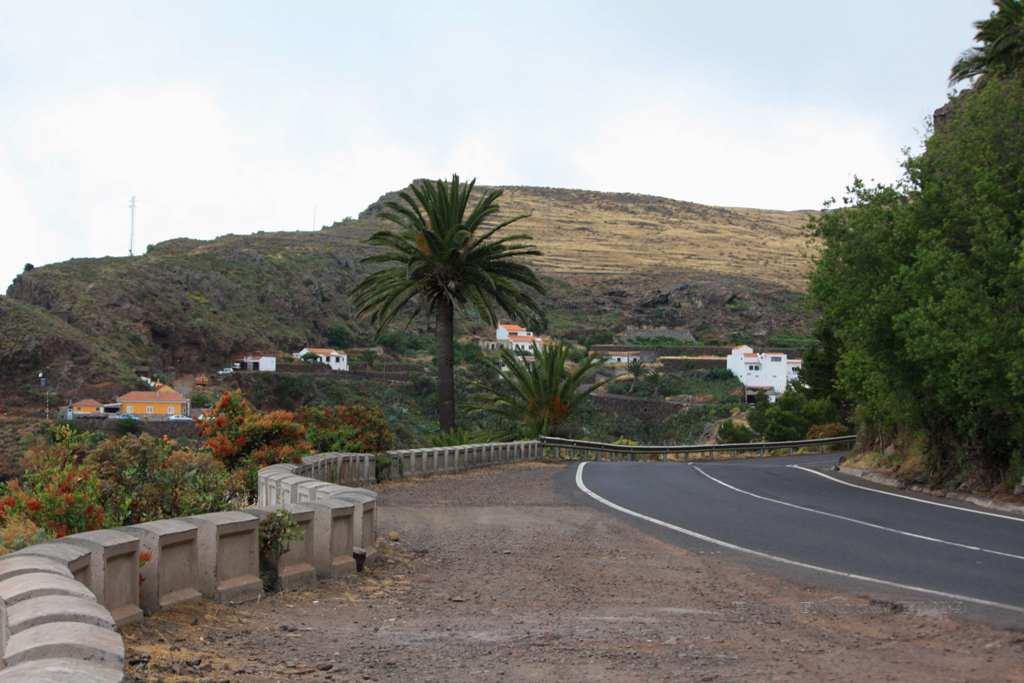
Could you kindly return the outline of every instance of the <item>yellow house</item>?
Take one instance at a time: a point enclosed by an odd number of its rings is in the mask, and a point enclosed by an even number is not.
[[[165,417],[180,415],[189,416],[189,400],[169,386],[162,386],[155,391],[131,391],[119,397],[120,412],[134,415],[138,417]]]
[[[88,398],[71,403],[71,412],[74,414],[92,414],[101,412],[102,404],[94,399]]]

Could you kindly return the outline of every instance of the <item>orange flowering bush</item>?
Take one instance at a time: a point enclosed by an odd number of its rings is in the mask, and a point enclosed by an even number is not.
[[[23,526],[26,519],[46,535],[57,537],[103,527],[106,517],[100,490],[100,481],[94,465],[78,462],[70,450],[58,444],[49,449],[33,453],[35,466],[21,481],[13,480],[5,483],[0,491],[0,527]]]
[[[200,432],[212,453],[230,470],[243,469],[246,473],[245,478],[250,492],[255,490],[256,471],[259,467],[282,462],[299,462],[302,455],[309,453],[312,445],[307,441],[305,427],[297,422],[293,413],[281,410],[263,412],[255,410],[239,390],[224,393],[214,406],[208,419],[201,423]]]
[[[297,418],[306,428],[307,436],[315,451],[380,453],[390,449],[393,443],[393,435],[380,408],[356,404],[321,407],[317,406],[304,408],[298,413]]]

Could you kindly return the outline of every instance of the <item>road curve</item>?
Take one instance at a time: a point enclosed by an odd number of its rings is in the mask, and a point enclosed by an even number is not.
[[[886,495],[869,487],[852,487],[807,470],[835,463],[834,454],[691,464],[598,462],[582,464],[576,470],[576,486],[597,503],[665,531],[681,542],[710,544],[793,567],[864,583],[997,610],[1016,621],[1024,622],[1024,518],[977,511],[967,507],[926,504],[921,498]]]

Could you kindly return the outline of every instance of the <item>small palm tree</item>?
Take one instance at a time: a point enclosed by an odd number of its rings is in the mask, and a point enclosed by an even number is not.
[[[653,394],[656,398],[660,397],[661,393],[663,380],[664,378],[662,374],[656,371],[648,371],[646,378],[653,390]]]
[[[443,432],[455,429],[454,346],[454,311],[475,310],[487,323],[496,324],[499,310],[512,318],[535,321],[544,320],[543,312],[533,295],[544,294],[542,283],[531,268],[520,261],[521,257],[539,255],[527,235],[517,234],[500,237],[496,233],[526,216],[522,215],[495,222],[502,190],[488,190],[470,207],[475,180],[463,184],[455,174],[450,181],[422,182],[399,194],[399,200],[386,202],[382,217],[398,229],[379,231],[369,238],[369,243],[384,250],[363,260],[367,263],[386,266],[363,279],[354,290],[354,302],[360,315],[369,317],[379,332],[410,304],[410,320],[422,314],[433,315],[436,323],[439,408],[439,421]]]
[[[497,382],[476,384],[480,392],[475,398],[473,412],[493,415],[518,428],[521,435],[532,438],[542,434],[551,434],[561,426],[579,406],[583,399],[605,382],[599,382],[587,386],[586,382],[603,363],[603,358],[588,355],[572,369],[565,367],[570,348],[554,342],[540,349],[534,348],[532,362],[523,354],[501,349],[498,361],[487,361],[497,375]]]
[[[646,367],[640,358],[631,358],[626,365],[626,370],[633,378],[630,386],[629,393],[633,394],[637,381],[643,378],[647,373]]]
[[[964,52],[951,69],[950,84],[953,85],[961,81],[987,75],[1012,75],[1024,69],[1024,0],[995,0],[996,9],[987,19],[975,22],[976,33],[975,40],[979,45]]]

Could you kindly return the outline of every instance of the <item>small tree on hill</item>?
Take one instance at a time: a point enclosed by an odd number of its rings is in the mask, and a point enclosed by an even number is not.
[[[544,434],[551,434],[564,424],[584,399],[605,382],[584,386],[605,360],[590,355],[571,369],[566,365],[569,348],[561,344],[549,344],[540,349],[535,348],[532,362],[522,355],[501,349],[498,361],[486,360],[497,376],[497,382],[478,383],[479,394],[475,398],[473,411],[493,415],[512,426],[519,435],[531,438]]]
[[[640,358],[632,358],[627,362],[626,367],[627,372],[632,376],[632,381],[630,386],[629,393],[634,393],[637,381],[643,378],[648,373],[643,362]]]

